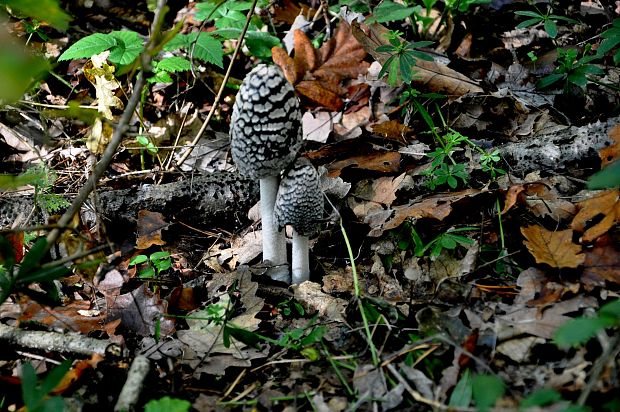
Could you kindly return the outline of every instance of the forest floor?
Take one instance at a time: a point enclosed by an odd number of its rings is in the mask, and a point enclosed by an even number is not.
[[[0,100],[0,200],[0,410],[146,410],[150,411],[273,410],[620,411],[620,177],[620,8],[609,2],[425,1],[420,4],[280,0],[267,4],[238,1],[191,3],[171,1],[165,9],[109,0],[67,5],[68,30],[56,30],[63,12],[46,9],[51,25],[7,8],[1,38],[11,38],[47,62],[34,87],[8,98],[9,81]],[[261,260],[261,231],[256,182],[239,178],[230,154],[229,131],[235,97],[246,74],[259,63],[278,65],[299,96],[304,140],[300,153],[318,169],[326,202],[319,233],[310,240],[310,281],[291,286],[271,280]]]

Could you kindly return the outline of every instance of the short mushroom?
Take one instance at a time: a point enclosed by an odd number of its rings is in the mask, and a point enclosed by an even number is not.
[[[268,260],[275,265],[283,265],[287,263],[286,250],[286,240],[284,234],[276,229],[273,223],[273,210],[277,191],[280,172],[286,168],[295,158],[302,144],[301,114],[298,99],[291,84],[286,80],[282,72],[278,67],[261,64],[251,70],[242,83],[234,103],[230,127],[232,157],[240,173],[246,177],[260,179],[260,192],[263,247],[263,260]],[[288,280],[288,274],[280,276],[281,271],[272,276],[280,280]]]
[[[323,214],[323,195],[320,188],[319,174],[307,158],[299,158],[284,175],[279,186],[276,199],[274,213],[274,222],[279,230],[289,223],[293,227],[292,252],[292,284],[298,284],[309,279],[310,272],[309,265],[309,236],[317,231],[319,222]]]

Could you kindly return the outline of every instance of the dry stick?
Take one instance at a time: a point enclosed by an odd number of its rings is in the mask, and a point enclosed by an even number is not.
[[[237,57],[247,31],[257,3],[257,0],[253,0],[251,7],[246,17],[246,22],[240,35],[232,57],[217,95],[209,112],[205,121],[196,136],[187,149],[173,167],[169,169],[178,168],[185,162],[202,136],[214,114],[216,109],[218,106],[231,73],[233,65]]]
[[[145,84],[144,76],[143,72],[149,68],[152,59],[151,52],[154,46],[153,37],[159,35],[163,21],[163,11],[166,1],[164,0],[158,0],[157,8],[155,12],[154,19],[151,29],[151,37],[144,52],[141,56],[141,63],[142,69],[138,74],[133,87],[133,91],[119,122],[115,130],[111,140],[105,150],[100,161],[95,166],[91,174],[85,184],[81,188],[69,208],[60,218],[57,223],[60,228],[66,228],[77,213],[90,194],[94,189],[96,184],[103,175],[111,162],[114,156],[126,130],[136,107],[140,100],[142,89]],[[47,237],[46,253],[60,236],[62,230],[57,228],[52,230]]]
[[[150,370],[150,361],[145,355],[139,355],[134,358],[128,373],[127,379],[120,393],[116,404],[114,408],[114,412],[129,411],[134,410],[134,408],[139,399],[146,377]]]

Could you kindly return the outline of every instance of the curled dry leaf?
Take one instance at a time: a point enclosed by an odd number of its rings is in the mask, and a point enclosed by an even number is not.
[[[599,153],[601,158],[601,166],[604,167],[613,162],[620,159],[620,125],[615,125],[608,133],[613,143],[608,146],[602,148]]]
[[[367,71],[369,64],[363,60],[367,53],[352,35],[350,26],[343,20],[338,27],[334,37],[322,45],[320,49],[315,49],[310,40],[304,32],[298,29],[294,33],[294,57],[290,57],[285,50],[279,47],[272,48],[272,58],[275,64],[281,67],[287,79],[295,86],[298,93],[303,97],[318,106],[324,107],[332,111],[340,111],[344,105],[342,97],[347,91],[341,88],[340,83],[346,79],[354,79]]]
[[[579,211],[572,221],[571,228],[582,233],[591,220],[598,216],[603,216],[602,220],[587,229],[582,236],[582,241],[587,242],[591,242],[608,231],[614,225],[620,221],[620,205],[619,196],[620,192],[617,190],[608,190],[602,192],[598,195],[578,203]]]
[[[526,239],[524,243],[530,252],[535,257],[537,263],[545,263],[556,268],[575,268],[584,263],[585,255],[582,253],[581,246],[572,243],[573,230],[569,229],[562,231],[549,231],[539,226],[534,225],[521,228],[521,232]]]

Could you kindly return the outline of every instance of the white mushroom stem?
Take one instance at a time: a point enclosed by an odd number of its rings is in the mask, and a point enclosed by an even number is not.
[[[286,246],[286,239],[283,231],[278,231],[273,219],[273,212],[279,183],[279,179],[276,175],[260,179],[260,191],[261,213],[262,228],[263,248],[263,260],[268,260],[274,265],[283,265],[287,264]]]
[[[305,281],[309,280],[310,275],[309,258],[309,237],[301,235],[295,230],[293,230],[292,245],[292,284],[300,284]]]

